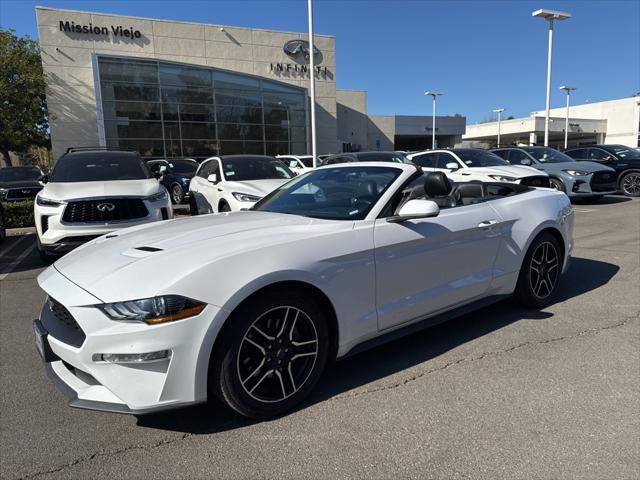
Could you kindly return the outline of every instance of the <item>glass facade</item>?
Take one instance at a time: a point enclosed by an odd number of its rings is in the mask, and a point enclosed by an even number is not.
[[[306,93],[303,89],[253,77],[204,67],[197,67],[152,60],[128,59],[98,56],[98,62],[106,144],[115,147],[136,149],[144,156],[201,158],[219,154],[223,155],[243,153],[275,155],[280,154],[306,154]]]

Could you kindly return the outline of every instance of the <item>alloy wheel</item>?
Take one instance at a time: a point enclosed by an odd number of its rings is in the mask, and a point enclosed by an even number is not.
[[[551,242],[545,241],[538,246],[532,255],[531,260],[529,276],[531,289],[536,297],[543,299],[549,296],[553,291],[558,277],[559,267],[559,257],[556,248]]]
[[[640,173],[630,173],[625,176],[622,181],[622,189],[626,195],[635,196],[640,196]]]
[[[280,402],[292,396],[304,386],[312,372],[318,355],[318,334],[311,318],[301,309],[291,306],[281,306],[269,310],[258,317],[249,327],[241,341],[237,357],[237,374],[243,389],[249,396],[258,401],[268,403]]]
[[[183,200],[184,195],[182,187],[179,185],[173,185],[172,190],[171,188],[171,193],[173,201],[176,204],[180,204]]]

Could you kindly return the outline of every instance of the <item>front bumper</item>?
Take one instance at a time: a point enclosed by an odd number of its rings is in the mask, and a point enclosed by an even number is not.
[[[142,414],[185,406],[206,401],[206,381],[198,380],[198,363],[209,356],[200,350],[208,348],[204,339],[219,309],[210,304],[199,315],[175,322],[152,326],[142,323],[128,323],[112,321],[91,305],[102,303],[51,267],[38,278],[41,286],[51,298],[63,299],[68,316],[61,320],[46,302],[39,319],[34,322],[37,337],[40,330],[44,364],[47,374],[68,397],[70,406],[89,409],[132,414]],[[161,350],[171,350],[171,357],[160,361],[131,364],[109,363],[95,360],[94,354],[114,353],[125,354],[147,353]]]
[[[615,179],[606,183],[593,183],[593,174],[582,176],[574,176],[567,174],[560,179],[564,183],[567,195],[572,198],[587,198],[595,196],[602,196],[616,193],[617,189],[617,185]]]

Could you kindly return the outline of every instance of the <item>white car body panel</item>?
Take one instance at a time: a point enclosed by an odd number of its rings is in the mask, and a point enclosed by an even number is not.
[[[34,217],[36,230],[41,244],[45,247],[53,247],[68,237],[102,235],[124,228],[163,220],[161,208],[166,209],[168,219],[173,217],[173,211],[168,194],[163,198],[152,201],[147,198],[166,190],[155,178],[136,180],[99,181],[85,182],[50,182],[45,184],[42,190],[38,193],[38,197],[64,203],[59,206],[43,206],[34,201]],[[110,199],[120,199],[122,198],[141,198],[149,213],[148,216],[131,220],[121,220],[103,223],[71,223],[63,221],[63,215],[67,203],[72,201],[101,199],[106,202]],[[43,233],[42,216],[47,216],[48,229]]]
[[[357,166],[397,168],[403,171],[363,220],[349,221],[326,220],[267,212],[235,212],[184,219],[126,229],[111,238],[103,237],[89,242],[55,263],[38,277],[39,285],[72,313],[88,336],[81,348],[74,348],[52,339],[51,348],[61,359],[94,377],[100,385],[79,385],[61,362],[53,366],[56,375],[82,399],[121,405],[132,413],[206,401],[208,361],[216,338],[232,311],[252,293],[277,282],[303,282],[324,293],[336,313],[338,332],[337,357],[346,356],[355,346],[385,333],[486,297],[508,295],[513,292],[522,260],[530,242],[545,228],[555,228],[566,244],[563,269],[567,268],[572,244],[573,216],[567,196],[552,190],[534,189],[518,195],[441,211],[438,217],[391,223],[377,217],[393,194],[416,174],[416,166],[402,164],[361,163]],[[195,317],[156,326],[112,321],[90,304],[137,299],[168,294],[183,295],[209,304]],[[163,349],[173,350],[171,361],[139,368],[91,362],[91,354],[148,352]],[[139,247],[153,247],[161,250],[151,252],[135,250]],[[352,163],[321,168],[355,168]],[[488,228],[479,225],[495,219]]]
[[[291,170],[298,175],[313,170],[313,167],[308,167],[302,162],[301,158],[305,158],[312,159],[312,156],[282,155],[278,155],[275,157],[285,162],[289,168]]]
[[[407,158],[411,160],[426,153],[446,153],[451,156],[451,162],[459,164],[460,168],[456,170],[437,168],[421,167],[423,171],[427,172],[432,171],[443,171],[452,182],[467,182],[471,181],[492,182],[498,181],[491,175],[510,177],[516,179],[511,183],[520,183],[524,178],[545,176],[548,177],[547,173],[528,166],[511,165],[484,167],[470,167],[463,162],[454,152],[446,150],[435,150],[431,151],[419,152],[408,155]]]

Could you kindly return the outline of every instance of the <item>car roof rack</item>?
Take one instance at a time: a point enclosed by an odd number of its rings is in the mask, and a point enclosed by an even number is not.
[[[90,147],[86,146],[84,147],[71,147],[67,148],[65,154],[83,151],[118,151],[133,152],[137,152],[136,150],[128,148],[113,147],[101,146],[94,146]]]

